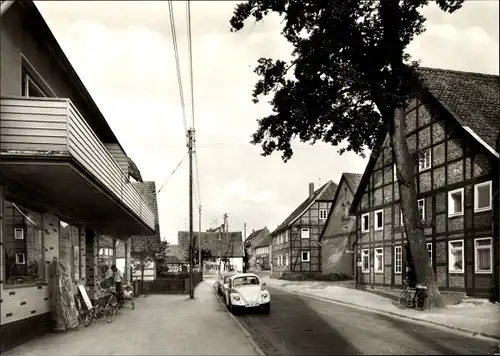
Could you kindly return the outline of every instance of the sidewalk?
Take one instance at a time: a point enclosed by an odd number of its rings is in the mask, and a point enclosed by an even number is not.
[[[195,300],[190,300],[188,295],[151,295],[137,298],[135,310],[128,308],[121,308],[114,322],[106,325],[102,319],[96,320],[87,328],[83,327],[63,334],[51,334],[5,352],[3,356],[58,355],[217,355],[258,355],[248,340],[214,296],[213,287],[203,280],[195,290]]]
[[[400,309],[391,299],[365,291],[349,288],[349,281],[343,287],[341,283],[333,284],[326,282],[302,281],[298,282],[286,281],[262,276],[261,280],[269,286],[301,295],[316,297],[332,301],[388,314],[438,325],[474,334],[478,334],[500,340],[500,304],[487,302],[479,305],[475,303],[463,303],[449,306],[445,309],[433,309],[426,311],[421,311],[409,309]]]

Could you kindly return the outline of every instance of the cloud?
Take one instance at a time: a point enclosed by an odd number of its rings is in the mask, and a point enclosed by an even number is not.
[[[255,105],[250,102],[253,86],[257,78],[253,71],[259,56],[289,60],[292,47],[282,38],[280,20],[277,16],[267,17],[263,23],[254,24],[250,21],[245,29],[235,34],[229,33],[229,20],[236,2],[200,2],[192,2],[192,17],[196,147],[201,192],[202,216],[203,229],[208,228],[216,217],[222,223],[222,214],[228,213],[230,229],[242,230],[245,221],[249,229],[259,229],[266,225],[271,231],[288,216],[308,195],[308,182],[314,182],[317,187],[329,180],[339,181],[342,172],[363,173],[366,161],[352,154],[338,156],[337,149],[326,144],[296,145],[294,157],[285,165],[278,154],[262,158],[260,148],[248,144],[257,126],[256,120],[269,113],[270,108],[265,102]],[[144,179],[156,181],[158,190],[186,153],[184,128],[168,14],[168,3],[160,1],[117,1],[79,2],[43,1],[36,4],[67,55],[127,152],[139,167]],[[423,65],[462,70],[498,73],[498,2],[487,1],[475,2],[465,2],[463,9],[452,15],[445,14],[433,4],[425,9],[427,31],[413,41],[409,49],[415,59],[421,59]],[[159,194],[160,225],[163,237],[175,243],[178,230],[184,229],[188,216],[188,161],[187,157]],[[177,33],[188,125],[191,121],[185,9],[184,2],[173,2],[176,16]],[[195,231],[198,220],[195,208]]]

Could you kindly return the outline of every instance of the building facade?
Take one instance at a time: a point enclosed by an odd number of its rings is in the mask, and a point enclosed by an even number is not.
[[[78,285],[88,286],[93,298],[96,284],[100,279],[99,270],[99,255],[112,251],[108,256],[114,259],[117,240],[128,245],[130,236],[136,234],[151,234],[154,230],[154,215],[151,208],[130,182],[128,166],[119,164],[115,151],[126,157],[123,149],[61,49],[33,2],[2,2],[1,7],[0,116],[0,274],[2,351],[52,330],[51,313],[55,305],[54,294],[53,260],[57,259],[68,267],[76,291]]]
[[[199,233],[197,232],[193,233],[193,243],[196,248],[199,244],[197,236],[201,235],[201,242],[200,240],[201,250],[206,249],[210,251],[212,258],[217,264],[222,261],[221,266],[224,271],[230,271],[232,270],[242,272],[243,270],[244,247],[241,232],[216,231],[214,232],[208,231]],[[178,243],[183,249],[185,256],[185,260],[188,261],[189,251],[189,231],[178,231]]]
[[[428,252],[440,290],[464,292],[474,296],[491,297],[494,291],[498,291],[498,228],[494,229],[492,196],[498,191],[498,175],[499,153],[493,149],[499,128],[499,76],[424,68],[420,68],[424,85],[419,95],[408,103],[405,118],[408,148],[410,152],[416,159],[416,181],[419,213],[424,229]],[[407,267],[411,266],[411,256],[408,251],[399,203],[399,195],[393,155],[388,135],[383,141],[369,162],[353,202],[351,212],[357,215],[357,260],[360,264],[358,282],[364,284],[400,287],[406,276]]]
[[[256,260],[257,258],[255,249],[257,245],[259,245],[268,235],[269,237],[270,231],[265,227],[262,229],[256,230],[252,230],[252,233],[246,238],[244,243],[249,259],[248,263],[250,268],[256,268]]]
[[[356,231],[355,216],[350,216],[349,211],[355,193],[357,189],[362,176],[361,174],[349,173],[343,173],[340,180],[333,202],[333,207],[330,211],[327,221],[320,235],[322,271],[323,274],[334,274],[347,276],[349,278],[353,278],[355,269],[354,264],[354,252],[356,237]]]
[[[141,236],[132,236],[131,239],[131,272],[130,272],[135,280],[144,278],[144,280],[152,280],[156,279],[157,271],[155,262],[151,262],[145,267],[144,272],[140,270],[140,263],[135,262],[134,257],[139,258],[140,260],[141,253],[147,253],[156,251],[158,248],[161,241],[161,236],[159,222],[159,216],[157,200],[157,193],[156,186],[154,181],[148,181],[146,182],[132,182],[135,187],[144,198],[153,211],[155,220],[155,232],[153,235]]]
[[[313,182],[309,184],[309,197],[282,222],[271,234],[272,242],[271,246],[272,256],[272,276],[278,278],[285,273],[297,274],[310,273],[321,273],[321,250],[319,242],[320,234],[326,222],[333,200],[337,187],[334,182],[330,181],[315,191]]]
[[[270,255],[271,257],[270,245],[272,241],[271,235],[269,233],[260,243],[256,245],[254,249],[255,259],[255,268],[259,270],[270,270]]]

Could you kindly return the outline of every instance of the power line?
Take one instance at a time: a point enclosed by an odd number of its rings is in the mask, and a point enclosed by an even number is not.
[[[182,79],[180,65],[179,54],[177,42],[176,29],[175,22],[175,18],[172,1],[169,0],[168,3],[170,26],[172,37],[176,67],[179,91],[181,103],[183,120],[184,122],[185,133],[187,134],[187,123],[185,105],[184,95],[182,83]]]
[[[159,194],[165,185],[170,179],[182,163],[184,161],[188,154],[188,152],[186,152],[186,153],[182,159],[178,164],[175,169],[174,169],[170,175],[166,180],[158,191],[157,193]]]
[[[190,0],[187,0],[186,5],[187,27],[188,49],[189,60],[190,82],[191,104],[192,124],[193,130],[195,127],[195,121],[194,98],[194,91],[193,66],[192,45],[191,22],[191,15]]]

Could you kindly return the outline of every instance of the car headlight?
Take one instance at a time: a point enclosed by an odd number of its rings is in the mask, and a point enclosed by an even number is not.
[[[268,297],[268,293],[262,293],[261,296],[262,299],[266,299]]]
[[[240,297],[238,295],[234,294],[233,295],[234,300],[239,301],[240,299]]]

